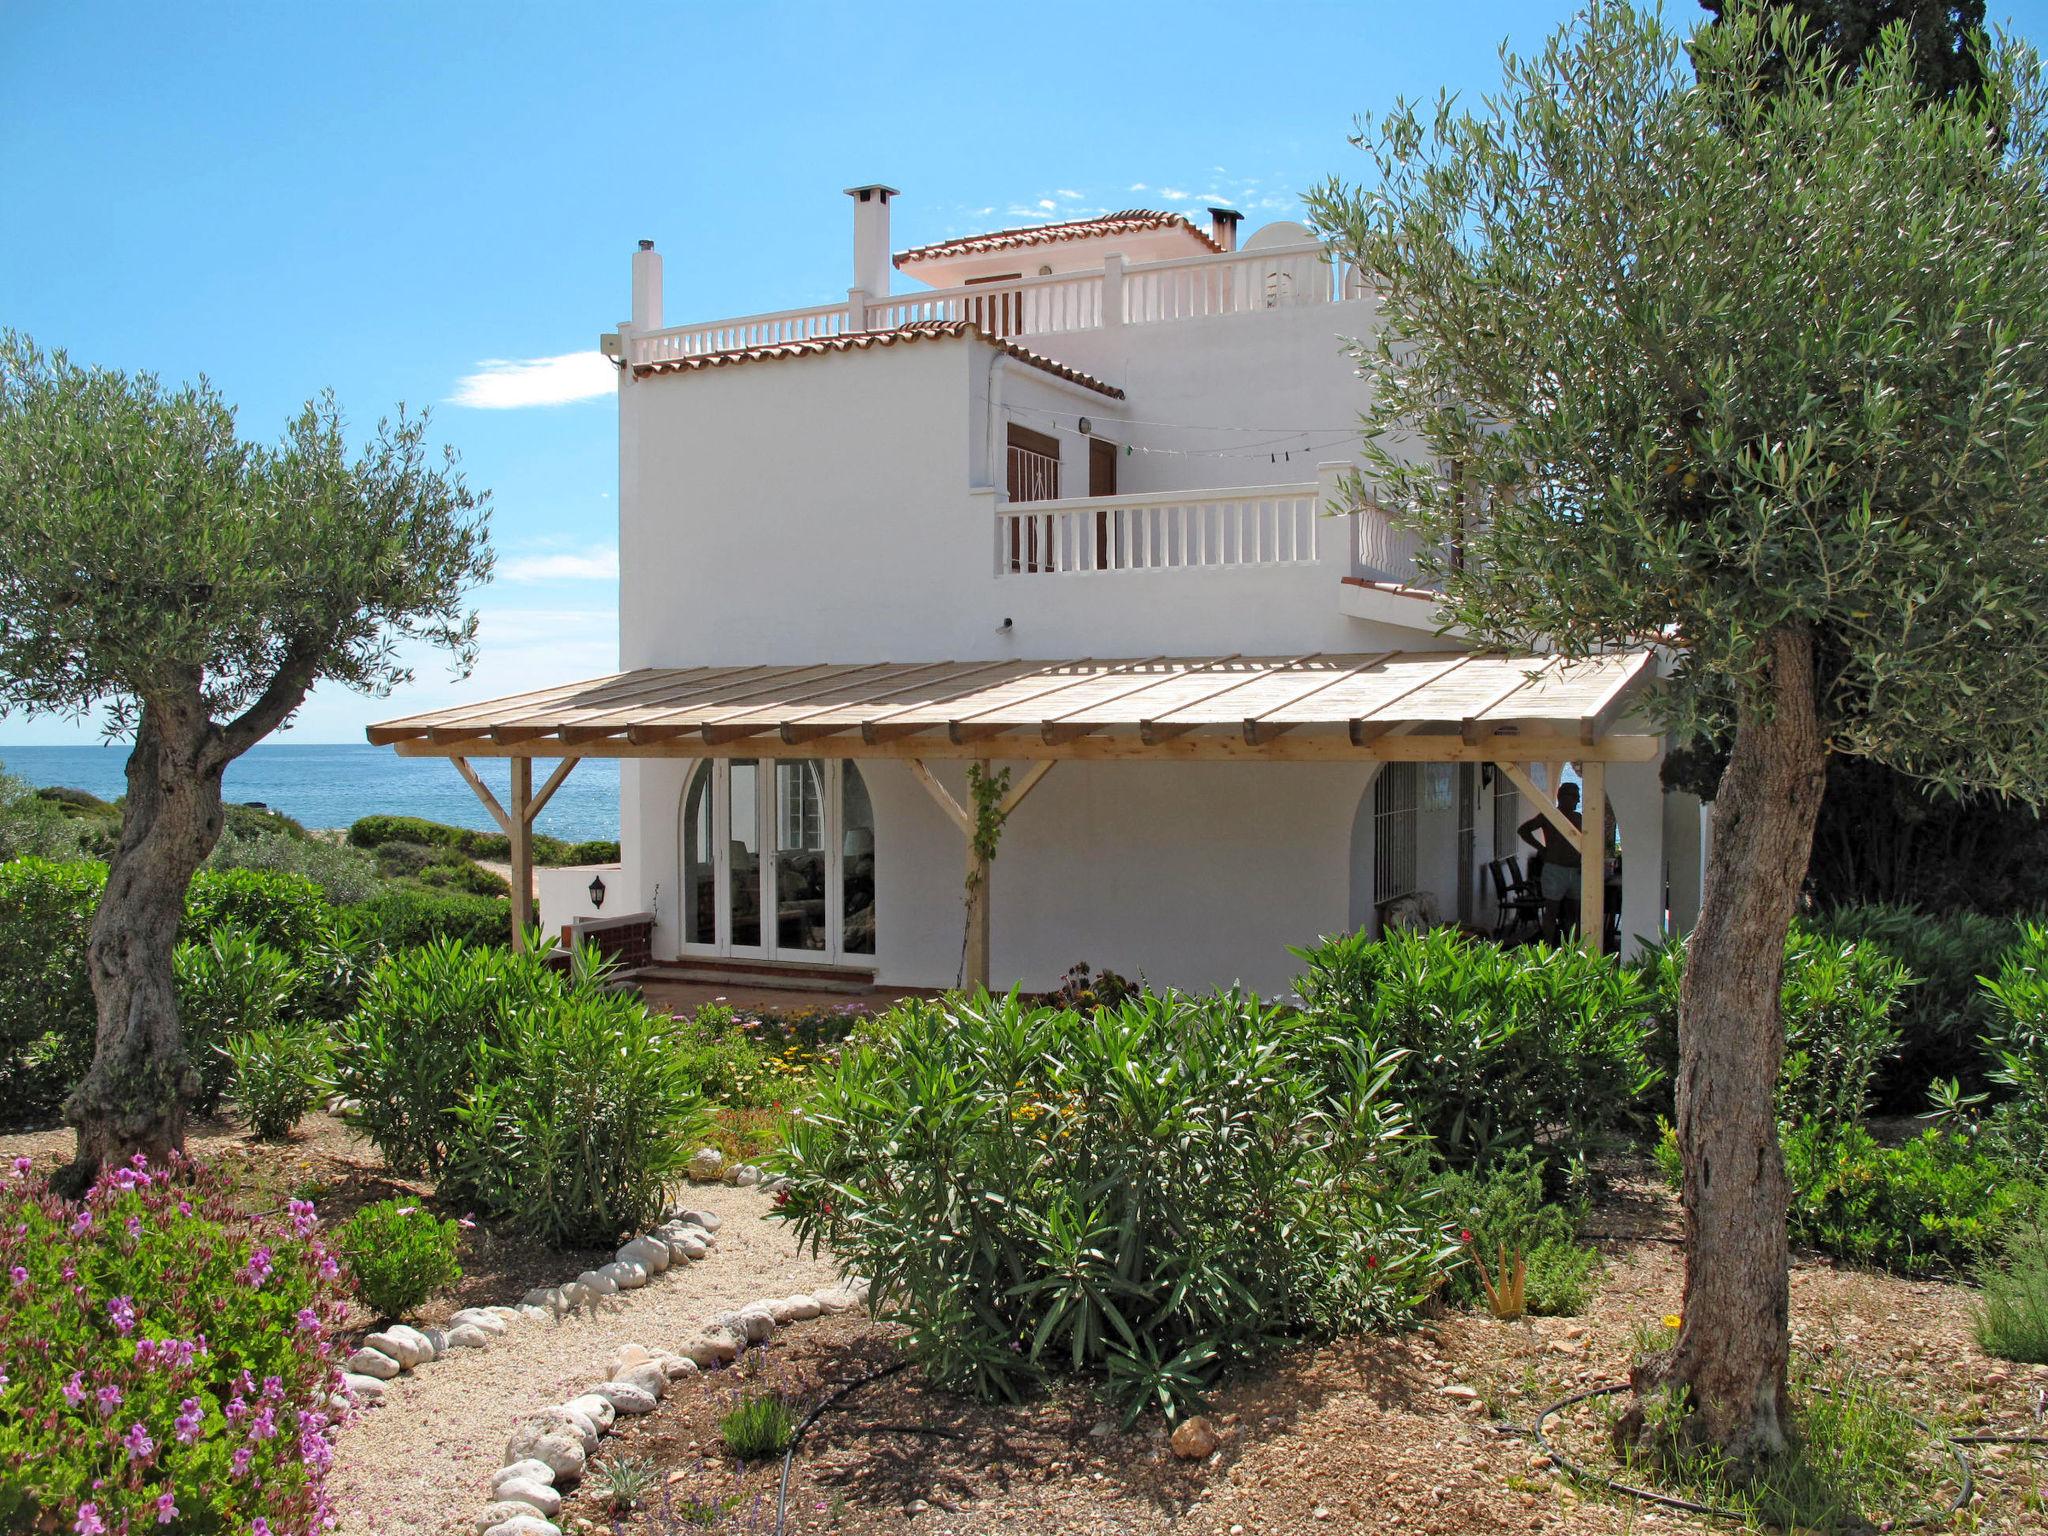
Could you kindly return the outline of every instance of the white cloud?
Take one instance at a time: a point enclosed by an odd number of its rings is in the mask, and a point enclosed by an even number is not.
[[[1056,203],[1050,199],[1040,199],[1037,204],[1037,207],[1042,210],[1049,211],[1056,209]]]
[[[1084,195],[1080,192],[1068,189],[1056,189],[1054,195],[1055,197],[1069,201],[1077,201]]]
[[[1182,201],[1188,198],[1189,194],[1184,190],[1168,187],[1162,187],[1159,194],[1169,201]]]
[[[1143,192],[1148,190],[1148,184],[1141,182],[1131,184],[1129,190],[1133,192]]]
[[[619,573],[618,550],[612,546],[599,546],[580,551],[566,551],[515,556],[500,563],[496,571],[497,579],[513,583],[555,580],[583,580],[596,581],[615,580]]]
[[[486,359],[479,361],[478,370],[459,379],[451,404],[482,409],[513,409],[564,404],[612,395],[618,386],[614,366],[596,351],[582,351],[555,356],[525,359]]]

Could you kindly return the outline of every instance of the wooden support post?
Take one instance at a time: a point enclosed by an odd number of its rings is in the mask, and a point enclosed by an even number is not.
[[[980,856],[975,845],[976,817],[960,804],[919,758],[911,758],[911,770],[946,815],[967,838],[966,882],[967,898],[965,946],[962,973],[964,987],[988,987],[991,975],[991,911],[990,888],[993,862]],[[1054,767],[1054,759],[1040,759],[998,805],[999,825],[1005,821]],[[984,777],[990,770],[990,762],[984,758],[977,763]]]
[[[528,929],[534,918],[532,875],[532,818],[535,811],[532,780],[532,758],[521,756],[510,759],[510,864],[512,947],[516,952],[524,949]]]
[[[1605,763],[1590,759],[1580,764],[1582,785],[1581,888],[1580,930],[1582,943],[1596,956],[1604,951],[1605,907],[1606,802],[1604,785]]]

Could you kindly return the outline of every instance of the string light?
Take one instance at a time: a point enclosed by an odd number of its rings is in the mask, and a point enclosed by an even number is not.
[[[1357,430],[1345,428],[1298,428],[1197,426],[1188,424],[1122,419],[1104,424],[1115,426],[1151,426],[1183,431],[1223,431],[1280,433],[1259,442],[1216,447],[1171,447],[1124,442],[1124,455],[1252,459],[1263,457],[1276,464],[1290,462],[1295,452],[1308,456],[1322,449],[1358,441]],[[1066,423],[1077,419],[1039,408],[1018,404],[1008,409],[1035,417],[1055,432],[1102,441],[1099,433],[1084,433]],[[1320,433],[1328,435],[1321,441],[1301,441]]]

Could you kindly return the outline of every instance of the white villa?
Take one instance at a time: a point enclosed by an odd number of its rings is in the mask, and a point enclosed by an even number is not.
[[[891,187],[851,188],[852,282],[843,302],[737,319],[671,324],[652,241],[631,257],[631,318],[602,341],[619,368],[620,674],[378,725],[370,739],[457,762],[516,842],[555,785],[585,756],[622,758],[621,867],[602,871],[604,908],[592,909],[593,870],[543,871],[542,916],[627,930],[657,965],[812,983],[944,986],[960,975],[1047,988],[1079,960],[1161,984],[1283,989],[1297,967],[1287,948],[1339,930],[1432,919],[1491,932],[1501,923],[1492,868],[1567,773],[1585,786],[1587,850],[1619,834],[1618,876],[1584,882],[1587,933],[1614,914],[1623,949],[1689,922],[1697,908],[1703,820],[1697,801],[1661,790],[1662,740],[1630,712],[1657,667],[1648,652],[1579,663],[1477,653],[1439,628],[1409,537],[1338,491],[1355,458],[1365,387],[1344,347],[1376,326],[1375,297],[1294,222],[1240,234],[1240,215],[1216,208],[1208,225],[1145,210],[959,238],[891,253]],[[992,865],[972,854],[972,763],[1000,779],[1009,812]],[[467,759],[513,758],[511,802],[489,796]],[[536,790],[534,761],[559,764]]]

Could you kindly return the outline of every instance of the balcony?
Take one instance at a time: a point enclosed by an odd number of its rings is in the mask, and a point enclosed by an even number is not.
[[[1417,564],[1424,542],[1374,507],[1347,512],[1338,487],[1350,464],[1321,464],[1317,480],[1296,484],[1055,499],[1016,496],[995,506],[995,573],[1000,579],[1031,577],[1118,577],[1147,573],[1329,564],[1333,574],[1363,583],[1408,588],[1424,581]],[[1012,448],[1012,459],[1042,457]],[[1012,487],[1020,483],[1014,461]]]
[[[880,297],[853,291],[846,302],[653,330],[628,336],[627,362],[639,366],[688,357],[904,326],[924,321],[971,321],[992,337],[1022,337],[1335,302],[1364,296],[1356,276],[1333,265],[1319,244],[1311,242],[1133,265],[1111,255],[1102,268]]]

